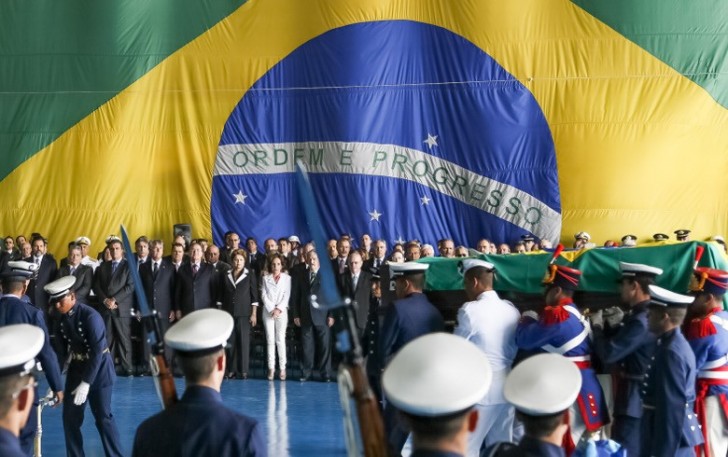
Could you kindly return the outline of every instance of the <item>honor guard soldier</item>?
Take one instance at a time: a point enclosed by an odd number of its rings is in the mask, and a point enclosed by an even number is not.
[[[545,352],[559,354],[570,360],[579,368],[582,378],[581,389],[576,402],[569,408],[570,432],[565,435],[564,446],[569,454],[575,448],[584,432],[595,432],[609,422],[609,414],[603,393],[595,372],[591,365],[592,346],[590,325],[577,309],[572,298],[580,280],[581,272],[569,267],[551,264],[544,280],[546,305],[540,317],[533,311],[524,312],[516,330],[516,343],[519,348],[525,351]]]
[[[136,457],[149,456],[267,456],[267,450],[261,428],[257,421],[227,408],[224,404],[219,390],[226,372],[226,358],[224,348],[233,329],[234,322],[230,314],[216,309],[206,309],[191,312],[166,332],[165,341],[175,352],[186,382],[185,394],[176,404],[144,421],[137,430],[132,455]]]
[[[92,308],[77,301],[73,288],[76,280],[75,276],[65,276],[46,285],[45,289],[56,309],[62,315],[59,324],[59,332],[65,342],[65,346],[70,352],[70,362],[67,373],[65,388],[73,397],[66,400],[63,406],[63,421],[67,455],[71,457],[84,455],[81,427],[84,419],[84,413],[87,400],[95,420],[106,456],[123,456],[118,429],[111,411],[112,388],[116,378],[113,363],[108,348],[105,325],[100,314]]]
[[[580,393],[582,378],[576,365],[568,359],[558,354],[538,354],[517,365],[506,378],[504,393],[506,400],[515,407],[518,420],[524,425],[525,434],[518,445],[506,442],[497,444],[486,451],[483,455],[490,457],[565,457],[566,453],[561,445],[568,430],[568,418],[569,410]]]
[[[444,321],[441,314],[423,293],[425,282],[425,273],[429,265],[424,263],[408,262],[406,263],[389,263],[389,270],[394,286],[397,299],[388,306],[383,322],[380,337],[380,354],[385,365],[406,344],[417,337],[430,333],[444,331]],[[399,417],[396,407],[389,402],[385,402],[384,414],[384,426],[390,452],[394,455],[399,455],[407,439],[409,433]]]
[[[695,296],[688,313],[692,317],[685,325],[685,335],[695,355],[697,372],[696,399],[695,411],[699,421],[705,442],[702,451],[697,454],[709,457],[724,457],[728,452],[728,312],[723,311],[723,299],[728,288],[728,272],[704,267],[695,269],[690,289]]]
[[[590,319],[592,326],[595,351],[604,364],[617,364],[613,373],[616,384],[613,416],[612,437],[628,451],[628,455],[639,455],[640,444],[639,427],[642,410],[642,401],[640,393],[648,365],[654,352],[656,337],[648,331],[647,318],[647,308],[650,302],[649,286],[655,284],[655,278],[664,271],[660,268],[639,264],[620,262],[621,279],[619,280],[621,300],[630,306],[630,312],[621,324],[611,316],[604,317],[601,310],[591,314]],[[604,329],[605,320],[609,329]]]
[[[694,410],[696,371],[694,354],[680,329],[686,314],[687,306],[693,301],[692,297],[674,293],[657,286],[649,286],[651,300],[648,313],[648,329],[657,336],[655,352],[650,361],[642,390],[643,404],[643,412],[641,422],[641,456],[694,456],[694,447],[704,442]]]
[[[382,383],[385,396],[397,409],[411,431],[413,447],[412,457],[453,457],[464,456],[467,448],[467,437],[475,428],[480,418],[474,405],[486,395],[491,382],[490,364],[484,353],[473,344],[459,337],[444,333],[434,333],[417,338],[402,348],[384,371]]]
[[[460,263],[466,295],[470,301],[464,304],[458,311],[456,328],[454,334],[469,340],[482,350],[488,359],[493,376],[491,387],[486,396],[478,401],[475,407],[479,413],[478,424],[475,431],[469,435],[468,456],[479,456],[481,445],[490,446],[498,442],[512,441],[514,409],[503,397],[503,386],[517,352],[515,340],[515,330],[521,315],[512,303],[501,299],[493,289],[495,266],[488,262],[477,259],[466,259]]]
[[[0,301],[0,327],[16,324],[29,324],[41,329],[44,335],[44,343],[37,357],[45,374],[50,387],[59,403],[63,398],[63,391],[61,374],[56,353],[53,351],[45,321],[44,312],[22,299],[30,279],[37,266],[32,263],[24,261],[11,261],[7,264],[8,269],[2,275],[2,287],[4,294]],[[20,435],[21,446],[26,455],[33,455],[34,439],[37,427],[37,421],[31,419],[22,429]],[[38,393],[36,390],[30,416],[35,417],[38,402]]]
[[[21,447],[19,436],[27,422],[36,422],[30,417],[34,402],[36,381],[34,370],[36,363],[35,358],[47,342],[47,334],[37,327],[29,324],[17,324],[0,327],[0,347],[2,351],[0,358],[0,455],[4,457],[23,457],[28,455]]]

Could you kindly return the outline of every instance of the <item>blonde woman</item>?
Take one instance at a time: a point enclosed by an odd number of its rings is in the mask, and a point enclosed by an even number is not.
[[[283,270],[285,263],[283,257],[277,253],[269,255],[266,271],[263,276],[262,285],[263,318],[267,344],[268,368],[268,380],[273,380],[275,367],[276,347],[278,352],[280,375],[282,381],[286,379],[286,350],[285,339],[288,322],[288,304],[291,293],[291,277]]]

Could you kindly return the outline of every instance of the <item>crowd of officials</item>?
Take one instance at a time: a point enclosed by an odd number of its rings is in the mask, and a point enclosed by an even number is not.
[[[229,231],[221,248],[201,240],[176,239],[167,257],[162,240],[136,239],[134,253],[124,253],[120,240],[112,235],[97,258],[89,255],[90,240],[82,236],[72,242],[60,266],[46,250],[46,239],[33,235],[29,257],[7,246],[0,257],[3,290],[0,325],[27,323],[46,330],[43,341],[29,352],[19,351],[6,370],[0,365],[0,381],[9,375],[11,390],[0,382],[0,395],[11,391],[10,409],[21,419],[28,404],[17,393],[17,378],[28,379],[27,361],[38,356],[57,400],[64,400],[64,425],[68,455],[84,455],[80,428],[87,399],[107,455],[122,455],[110,407],[114,375],[144,375],[144,351],[133,361],[131,346],[132,323],[138,318],[127,256],[134,255],[149,303],[159,315],[176,371],[185,376],[188,387],[179,406],[141,424],[134,447],[134,455],[155,455],[166,439],[175,441],[180,453],[222,445],[257,455],[265,452],[257,422],[239,415],[219,417],[212,412],[180,440],[169,425],[190,416],[190,411],[222,404],[218,386],[224,377],[245,379],[249,374],[251,329],[263,321],[267,345],[267,378],[273,381],[278,360],[278,378],[286,380],[286,330],[290,322],[300,330],[301,381],[332,379],[331,335],[332,316],[312,303],[320,284],[319,262],[331,262],[340,292],[354,302],[356,327],[368,355],[369,381],[382,402],[386,439],[390,455],[399,455],[409,435],[413,437],[414,455],[555,455],[579,453],[603,431],[614,439],[603,451],[624,455],[726,455],[728,451],[728,314],[722,310],[728,272],[695,267],[689,296],[654,286],[662,270],[649,265],[620,263],[620,292],[623,305],[583,315],[573,300],[582,272],[567,266],[548,264],[543,307],[522,313],[493,290],[494,265],[459,251],[451,239],[440,240],[436,249],[441,257],[462,257],[463,286],[469,301],[460,308],[453,339],[437,340],[445,329],[443,317],[423,292],[428,265],[410,261],[434,254],[434,247],[411,241],[388,250],[386,242],[363,236],[355,250],[348,235],[331,241],[321,259],[311,243],[302,245],[296,236],[265,240],[263,254],[254,239],[247,239],[243,250],[238,234]],[[397,299],[384,309],[379,308],[382,293],[378,272],[386,266]],[[437,366],[438,360],[452,368],[423,376],[412,365]],[[612,374],[611,390],[597,377],[596,365]],[[548,249],[527,235],[521,242],[525,250]],[[588,233],[576,234],[574,248],[588,248]],[[24,454],[28,455],[27,426],[18,428]],[[491,254],[491,243],[481,239],[476,251]],[[236,439],[232,445],[220,430],[219,420]],[[68,375],[62,388],[59,368],[68,364]],[[465,340],[480,351],[456,347]],[[675,231],[685,241],[689,231]],[[203,333],[214,328],[215,339]]]

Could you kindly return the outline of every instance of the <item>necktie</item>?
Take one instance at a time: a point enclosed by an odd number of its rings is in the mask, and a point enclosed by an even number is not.
[[[38,266],[40,266],[41,260],[41,259],[42,258],[38,257],[33,258],[35,259],[35,264]]]
[[[157,262],[153,262],[153,276],[156,277],[158,270],[158,264]]]
[[[76,268],[77,267],[71,266],[70,269],[70,275],[74,275]]]
[[[340,258],[339,261],[339,273],[343,273],[345,269],[345,259]]]
[[[197,276],[196,275],[198,271],[198,266],[197,264],[193,264],[192,268],[193,274],[193,278]]]
[[[375,268],[379,268],[381,264],[381,260],[378,258],[376,259],[375,260]]]
[[[118,266],[118,262],[117,261],[113,261],[112,264],[112,275],[116,271]]]
[[[353,289],[356,290],[358,282],[358,275],[354,275],[352,279]]]
[[[314,280],[315,280],[316,274],[315,272],[311,271],[310,274],[310,284],[313,284]]]

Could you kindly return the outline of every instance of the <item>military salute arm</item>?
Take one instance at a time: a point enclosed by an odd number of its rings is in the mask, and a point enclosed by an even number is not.
[[[165,358],[164,341],[156,311],[150,308],[145,295],[144,288],[139,275],[135,256],[128,254],[129,269],[133,282],[138,304],[146,335],[146,339],[149,344],[152,356],[150,360],[151,370],[155,380],[155,385],[163,407],[166,408],[176,403],[177,399],[176,389],[171,371]],[[126,230],[122,224],[120,228],[125,252],[133,253]]]
[[[328,310],[335,320],[334,325],[336,348],[342,355],[342,359],[339,377],[341,391],[347,390],[356,405],[358,422],[365,457],[387,456],[383,424],[379,410],[378,402],[368,382],[360,343],[356,326],[353,307],[349,300],[342,301],[337,286],[333,269],[329,261],[320,262],[321,297],[312,297],[312,301]],[[297,186],[310,232],[317,248],[322,249],[326,244],[319,214],[307,174],[301,163],[298,161],[296,169]],[[357,441],[351,434],[346,438],[349,455],[360,455],[356,445]],[[348,411],[348,403],[343,405],[344,411]],[[349,417],[346,424],[351,424]]]

